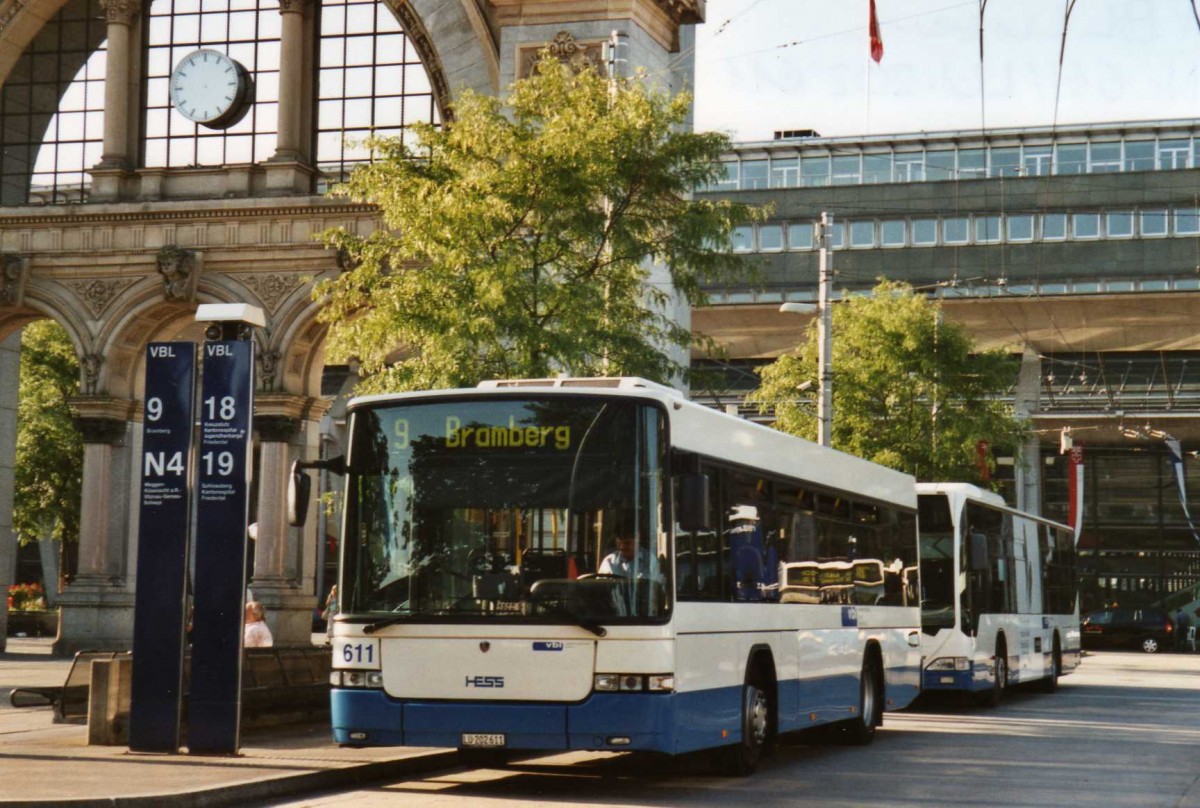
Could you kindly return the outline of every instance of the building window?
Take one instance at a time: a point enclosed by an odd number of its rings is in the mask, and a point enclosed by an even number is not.
[[[1072,237],[1075,239],[1094,239],[1099,237],[1100,215],[1097,213],[1076,213],[1072,215]]]
[[[265,161],[275,154],[277,134],[281,23],[278,0],[246,0],[240,3],[201,4],[200,0],[153,0],[147,16],[145,133],[142,166],[153,168],[172,168],[256,163]],[[243,119],[224,130],[209,129],[184,118],[170,102],[169,76],[177,63],[191,51],[206,47],[225,53],[243,65],[254,79],[254,102]]]
[[[1159,142],[1159,159],[1158,166],[1160,170],[1170,170],[1185,169],[1190,166],[1189,157],[1191,149],[1190,141],[1186,139],[1178,140],[1164,140]]]
[[[844,223],[840,221],[835,221],[830,225],[829,234],[829,249],[839,249],[845,247],[846,241],[846,227]]]
[[[875,235],[875,222],[871,220],[857,220],[850,223],[850,233],[851,247],[858,248],[867,248],[876,246]]]
[[[894,154],[895,177],[898,182],[916,182],[925,180],[924,165],[924,154],[920,152],[911,152],[907,153],[898,153]]]
[[[1167,236],[1168,226],[1167,210],[1155,210],[1153,211],[1142,211],[1140,214],[1140,232],[1142,236]]]
[[[881,222],[880,226],[881,236],[881,244],[885,247],[903,247],[906,242],[905,236],[906,224],[905,220],[889,220]]]
[[[741,182],[741,189],[748,190],[767,189],[769,182],[769,164],[767,160],[742,161]]]
[[[969,231],[969,219],[966,217],[949,217],[943,220],[943,241],[947,244],[964,244],[968,243]]]
[[[801,182],[804,187],[823,187],[829,185],[830,158],[826,156],[819,157],[803,157],[801,161]]]
[[[106,61],[106,24],[97,0],[70,0],[45,24],[12,66],[0,92],[0,204],[57,203],[84,200],[90,181],[89,170],[100,161],[103,147],[104,80]]]
[[[831,163],[833,185],[854,185],[861,184],[861,156],[856,154],[852,156],[833,156]]]
[[[1009,147],[1007,148],[991,148],[990,153],[989,177],[1011,177],[1019,175],[1021,164],[1020,147]]]
[[[800,184],[799,179],[799,157],[777,158],[773,157],[770,162],[770,184],[772,188],[783,188],[796,187]]]
[[[999,242],[1000,238],[1000,216],[974,216],[975,232],[975,243],[981,244]]]
[[[1023,156],[1023,168],[1026,176],[1043,176],[1051,174],[1052,160],[1052,146],[1040,146],[1038,147],[1026,147]]]
[[[761,252],[777,252],[783,250],[783,229],[781,225],[773,224],[768,225],[761,225],[758,229],[758,247]]]
[[[812,223],[805,223],[801,224],[790,224],[787,229],[788,247],[793,250],[811,250],[813,247],[813,232],[814,228]]]
[[[956,152],[952,150],[944,150],[940,151],[926,151],[926,175],[929,180],[939,181],[955,179],[956,175],[955,167],[956,161]]]
[[[1106,233],[1109,238],[1131,238],[1133,234],[1134,217],[1132,212],[1122,211],[1115,211],[1106,213]]]
[[[958,179],[970,179],[981,178],[986,175],[986,151],[982,149],[963,149],[958,151],[958,163],[956,175]]]
[[[1174,221],[1176,235],[1189,235],[1200,234],[1200,209],[1194,208],[1177,208],[1175,211]]]
[[[753,251],[754,247],[754,230],[753,226],[746,225],[737,227],[732,231],[732,249],[734,253],[747,253]]]
[[[1033,240],[1034,217],[1030,214],[1019,214],[1005,216],[1006,240],[1012,242],[1027,242]]]
[[[931,218],[923,218],[912,220],[912,244],[921,246],[932,245],[937,244],[937,219]]]
[[[890,154],[868,154],[863,156],[863,182],[869,184],[891,183],[893,172],[893,158]]]
[[[1155,142],[1151,140],[1143,140],[1141,141],[1126,141],[1124,145],[1124,171],[1149,171],[1155,169]]]
[[[328,179],[341,180],[354,165],[373,158],[363,142],[370,136],[403,137],[413,122],[436,123],[440,120],[429,78],[416,50],[387,5],[369,0],[325,0],[320,7],[320,59],[317,94],[317,161]]]
[[[737,162],[730,161],[722,163],[722,167],[724,172],[723,177],[718,177],[710,187],[711,190],[718,191],[733,191],[738,189],[739,165]]]
[[[1089,169],[1091,173],[1112,173],[1121,171],[1121,142],[1089,143]]]
[[[1074,175],[1086,173],[1087,168],[1087,144],[1080,144],[1060,145],[1055,146],[1055,174],[1062,175]]]
[[[1066,237],[1067,225],[1067,215],[1064,213],[1047,213],[1042,215],[1042,238],[1045,240],[1064,240]]]

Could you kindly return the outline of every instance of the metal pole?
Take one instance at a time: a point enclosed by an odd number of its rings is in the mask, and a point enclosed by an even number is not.
[[[832,396],[832,329],[830,297],[833,257],[830,247],[833,223],[833,215],[822,211],[820,223],[819,282],[818,299],[818,337],[819,341],[818,362],[819,400],[818,423],[818,444],[830,447],[833,417]]]

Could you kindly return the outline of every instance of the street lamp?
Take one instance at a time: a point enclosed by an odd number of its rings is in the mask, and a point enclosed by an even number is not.
[[[818,238],[820,246],[819,267],[818,304],[787,302],[781,304],[779,311],[785,313],[818,313],[818,444],[830,447],[833,416],[832,399],[832,329],[830,295],[832,272],[832,256],[830,245],[833,221],[830,214],[822,213],[818,228]]]

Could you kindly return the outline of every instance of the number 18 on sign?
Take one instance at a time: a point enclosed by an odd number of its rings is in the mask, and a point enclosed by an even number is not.
[[[198,499],[195,574],[195,607],[189,731],[189,751],[236,754],[239,734],[242,622],[247,550],[246,545],[251,442],[254,341],[209,341],[202,346],[203,363],[200,408],[201,441],[198,462]]]

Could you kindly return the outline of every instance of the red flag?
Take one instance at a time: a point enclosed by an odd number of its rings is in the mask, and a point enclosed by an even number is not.
[[[976,461],[978,470],[983,481],[990,481],[991,477],[990,467],[988,461],[990,453],[990,443],[986,440],[979,440],[976,444]]]
[[[870,54],[872,59],[880,64],[883,55],[884,49],[883,43],[880,32],[876,9],[875,0],[869,0],[869,24]]]

